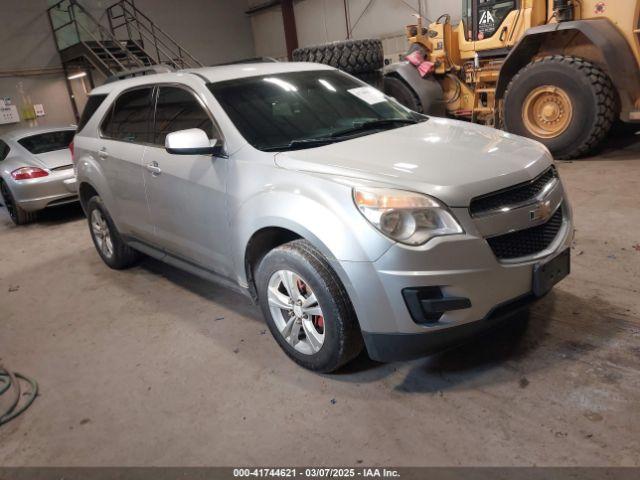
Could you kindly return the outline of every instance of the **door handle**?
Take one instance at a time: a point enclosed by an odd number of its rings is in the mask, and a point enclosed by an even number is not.
[[[153,176],[157,176],[161,174],[162,172],[161,168],[159,167],[157,162],[153,161],[145,166],[145,167],[148,171],[152,173]]]
[[[502,30],[499,38],[500,42],[504,42],[504,37],[505,35],[508,31],[508,27],[504,26]]]
[[[99,158],[104,159],[108,157],[108,153],[105,147],[102,147],[98,152],[98,154]]]

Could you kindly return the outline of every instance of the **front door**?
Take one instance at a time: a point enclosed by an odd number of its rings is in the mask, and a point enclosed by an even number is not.
[[[192,90],[182,86],[159,86],[157,96],[152,144],[145,154],[145,183],[149,207],[157,241],[168,253],[224,276],[231,276],[231,266],[227,238],[228,228],[227,224],[225,184],[228,160],[207,155],[181,155],[169,154],[164,147],[166,134],[195,127],[204,130],[210,138],[220,140],[221,136],[215,127],[209,112]]]

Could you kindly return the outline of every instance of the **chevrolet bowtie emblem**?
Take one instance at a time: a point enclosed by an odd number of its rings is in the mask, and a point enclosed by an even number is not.
[[[550,216],[552,210],[551,201],[547,200],[538,204],[535,208],[529,212],[530,221],[534,221],[545,220]]]

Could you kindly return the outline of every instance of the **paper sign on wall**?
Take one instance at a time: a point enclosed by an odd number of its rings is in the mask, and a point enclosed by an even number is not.
[[[4,124],[19,123],[20,121],[20,117],[16,105],[8,105],[4,104],[6,105],[0,107],[0,124]]]

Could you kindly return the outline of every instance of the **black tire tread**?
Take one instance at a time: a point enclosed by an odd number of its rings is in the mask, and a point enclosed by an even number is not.
[[[12,198],[14,205],[16,218],[11,217],[12,221],[18,226],[26,225],[36,220],[38,215],[38,211],[27,211],[21,208],[17,205],[15,205],[15,200]],[[7,190],[9,195],[13,196],[11,192],[6,184],[3,180],[0,180]],[[6,207],[4,198],[1,198],[3,205]]]
[[[323,64],[332,66],[351,74],[360,74],[372,72],[381,69],[384,64],[383,48],[381,40],[375,39],[364,39],[362,40],[354,40],[340,41],[306,47],[298,48],[293,51],[293,60],[301,62],[310,62]]]
[[[557,159],[572,159],[584,156],[594,150],[604,139],[610,131],[616,117],[617,105],[617,99],[615,89],[611,80],[607,74],[596,65],[581,57],[558,55],[551,55],[536,59],[517,73],[510,82],[505,93],[504,99],[505,109],[509,104],[509,96],[514,87],[522,77],[527,75],[531,70],[539,65],[552,63],[561,64],[575,71],[576,75],[588,78],[594,91],[596,98],[597,114],[589,135],[580,145],[575,146],[570,153],[557,155]]]
[[[90,198],[87,202],[87,218],[92,239],[95,243],[91,229],[91,212],[96,204],[100,209],[105,219],[109,225],[110,232],[114,250],[113,258],[109,261],[103,257],[101,252],[98,253],[108,267],[117,270],[121,270],[129,268],[137,263],[141,257],[140,253],[125,243],[118,231],[110,215],[104,206],[101,198],[97,195]],[[98,249],[96,244],[96,250]]]

